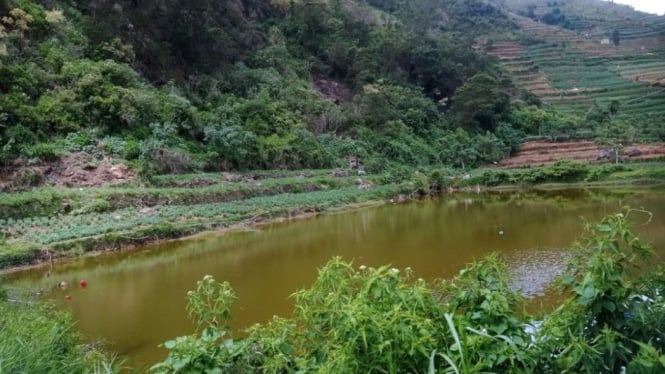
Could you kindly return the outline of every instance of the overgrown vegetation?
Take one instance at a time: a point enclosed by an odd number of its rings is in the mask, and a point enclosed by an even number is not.
[[[118,372],[118,365],[110,356],[91,345],[83,343],[81,336],[74,331],[72,318],[67,312],[57,311],[51,305],[20,300],[8,300],[5,292],[0,289],[0,344],[0,372],[7,373],[112,373]]]
[[[201,1],[193,3],[155,2],[128,3],[9,0],[2,2],[3,52],[0,69],[0,162],[21,159],[29,163],[53,160],[69,152],[85,152],[97,157],[125,158],[148,175],[206,170],[300,168],[320,168],[340,165],[348,155],[361,157],[370,171],[384,170],[392,164],[435,165],[452,161],[440,150],[461,132],[470,145],[483,142],[483,149],[464,163],[469,166],[506,156],[505,142],[494,133],[499,119],[509,114],[509,83],[501,81],[495,61],[470,50],[477,27],[507,29],[513,26],[497,9],[480,1],[351,2]],[[487,93],[477,107],[468,104],[464,96],[480,90]],[[450,97],[452,118],[447,120],[439,100]],[[432,16],[431,10],[448,13],[453,22]]]
[[[346,156],[357,156],[369,172],[384,172],[402,166],[422,168],[444,167],[468,169],[505,158],[527,137],[555,140],[593,137],[608,143],[665,140],[656,115],[651,115],[663,97],[646,85],[632,83],[632,69],[644,67],[649,75],[660,66],[654,58],[588,59],[571,50],[565,42],[555,43],[557,55],[579,62],[573,73],[559,70],[560,62],[540,53],[545,39],[533,40],[528,55],[537,65],[509,76],[496,59],[477,52],[503,37],[520,40],[523,34],[503,10],[513,2],[445,0],[297,1],[199,1],[185,4],[152,0],[139,2],[8,0],[1,3],[0,64],[0,163],[14,169],[56,160],[70,153],[83,153],[91,158],[90,169],[101,159],[123,160],[146,175],[227,170],[327,168],[344,166]],[[541,73],[541,67],[552,77],[561,93],[582,82],[593,88],[593,101],[560,100],[564,105],[524,90],[522,77]],[[531,18],[570,14],[572,5],[547,3],[527,7]],[[13,176],[17,187],[28,189],[46,182],[44,176],[28,168]],[[627,68],[616,73],[606,66],[618,63]]]
[[[128,1],[0,0],[0,172],[17,171],[8,189],[31,191],[0,195],[0,269],[59,256],[177,236],[259,220],[334,209],[346,205],[397,196],[397,200],[461,186],[664,179],[662,165],[592,165],[563,162],[542,168],[466,171],[507,157],[526,139],[557,140],[593,138],[619,156],[621,144],[665,140],[659,114],[665,113],[665,97],[656,79],[664,64],[658,47],[641,56],[576,51],[567,35],[554,41],[522,29],[503,11],[515,1],[453,0],[324,0]],[[622,289],[596,303],[591,291],[583,291],[546,320],[535,336],[524,333],[524,318],[514,313],[521,298],[507,289],[500,263],[493,259],[473,266],[456,280],[434,288],[409,278],[409,272],[385,268],[357,270],[340,260],[330,262],[313,288],[296,294],[299,307],[293,320],[279,319],[251,330],[247,339],[220,344],[230,332],[224,325],[233,292],[207,278],[190,297],[191,312],[199,317],[200,335],[167,343],[174,353],[156,371],[201,370],[218,366],[229,372],[271,371],[388,372],[519,370],[571,371],[610,370],[660,371],[661,349],[639,322],[660,323],[659,280],[650,288],[630,287],[624,282],[596,285],[593,291]],[[633,22],[631,13],[603,13],[607,20],[570,16],[580,2],[535,1],[524,9],[526,17],[575,30],[590,30],[589,19],[612,27],[588,38],[611,37],[617,52],[639,39],[660,35],[663,24],[643,18]],[[108,160],[123,161],[144,177],[135,185],[96,189],[36,188],[47,182],[43,173],[31,168],[73,154],[86,155],[86,170]],[[72,367],[31,367],[10,360],[31,352],[7,351],[0,368],[11,371],[91,371],[72,334],[64,344],[48,336],[29,336],[26,341],[45,339],[72,361]],[[520,41],[525,54],[508,65],[480,52],[503,38]],[[42,317],[49,307],[28,310],[19,305],[0,303],[1,313],[18,318],[23,314],[35,320],[34,332],[49,328]],[[546,74],[553,89],[541,95],[529,82]],[[332,168],[347,167],[349,155],[361,160],[358,169],[336,175]],[[263,170],[231,181],[218,171]],[[610,270],[618,277],[626,261],[614,253]],[[596,280],[598,269],[580,262],[575,268]],[[624,230],[622,216],[601,226]],[[619,324],[620,308],[626,315],[647,317]],[[57,330],[70,326],[67,317],[56,316]],[[602,319],[608,326],[590,324],[580,316]],[[567,283],[574,290],[580,287],[574,271]],[[637,303],[633,295],[648,295],[653,301]],[[99,371],[110,369],[104,361],[95,361]],[[219,310],[205,302],[220,301]]]
[[[474,171],[474,175],[467,180],[460,183],[464,185],[480,185],[487,186],[514,185],[531,186],[540,184],[555,183],[620,183],[630,179],[633,183],[660,183],[665,176],[660,162],[639,164],[618,163],[608,164],[587,164],[563,160],[548,166],[507,169],[481,169]]]
[[[585,237],[575,247],[575,255],[560,283],[569,298],[551,313],[537,318],[519,313],[520,295],[508,287],[505,267],[493,256],[467,267],[455,279],[430,285],[419,279],[412,279],[411,269],[371,268],[334,259],[321,269],[313,287],[294,293],[295,311],[291,318],[276,318],[264,325],[256,325],[246,330],[247,338],[234,339],[226,322],[231,317],[229,309],[236,297],[229,283],[217,283],[210,275],[198,282],[197,289],[188,293],[188,308],[198,327],[198,333],[166,342],[164,346],[171,351],[167,359],[152,368],[153,372],[164,373],[204,372],[210,370],[233,373],[258,372],[274,373],[293,372],[461,372],[465,373],[496,372],[659,372],[665,369],[663,334],[665,317],[662,292],[665,285],[660,268],[645,273],[644,265],[653,255],[652,249],[629,231],[629,216],[649,217],[643,212],[630,210],[608,216],[598,223],[588,224]]]
[[[495,3],[477,0],[355,1],[201,1],[186,3],[146,1],[138,2],[7,0],[0,4],[2,15],[0,39],[0,163],[28,165],[56,159],[71,152],[84,152],[95,158],[125,159],[146,175],[242,169],[326,168],[342,165],[346,156],[360,156],[368,170],[379,173],[397,165],[440,166],[466,168],[503,159],[528,135],[551,139],[608,138],[614,142],[664,140],[656,117],[648,114],[659,106],[663,98],[647,85],[633,83],[633,69],[645,65],[645,75],[652,76],[655,60],[648,56],[588,61],[563,43],[556,43],[557,55],[580,62],[571,75],[557,69],[561,63],[537,54],[546,38],[536,39],[530,55],[537,64],[535,74],[543,66],[563,93],[589,80],[594,102],[574,101],[586,112],[560,113],[555,99],[546,98],[555,110],[540,108],[542,101],[519,88],[525,71],[508,77],[494,58],[474,52],[478,40],[519,37],[520,32],[501,7],[510,6],[533,18],[556,24],[570,21],[576,2]],[[17,177],[27,187],[43,183],[43,176],[27,171]],[[610,67],[621,64],[623,70],[613,72]]]

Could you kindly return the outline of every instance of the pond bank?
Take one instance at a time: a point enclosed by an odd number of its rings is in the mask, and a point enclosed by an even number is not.
[[[155,182],[158,187],[127,187],[84,189],[50,189],[11,194],[0,197],[0,210],[5,218],[0,220],[0,273],[68,258],[131,248],[151,243],[186,237],[207,231],[226,231],[284,220],[297,219],[332,211],[354,209],[360,206],[402,201],[433,194],[463,191],[475,192],[516,190],[527,188],[586,188],[652,186],[664,183],[663,164],[649,164],[619,168],[606,164],[583,170],[597,180],[553,182],[551,176],[581,175],[579,164],[550,167],[511,170],[481,169],[470,172],[467,178],[441,181],[417,172],[409,179],[395,182],[385,175],[365,177],[361,184],[356,177],[332,177],[329,171],[294,171],[289,175],[278,174],[273,178],[226,180],[206,174],[162,177]],[[531,180],[537,181],[544,176],[548,177],[540,183],[527,184]],[[191,187],[181,187],[182,182]]]

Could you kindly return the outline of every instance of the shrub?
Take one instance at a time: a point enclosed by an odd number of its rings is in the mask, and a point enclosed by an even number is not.
[[[487,186],[494,186],[511,183],[510,174],[503,170],[489,169],[485,169],[479,177],[478,179],[478,183]]]
[[[631,168],[623,164],[603,164],[603,165],[592,168],[587,176],[585,180],[588,181],[597,181],[602,179],[612,174],[617,172],[631,170]]]
[[[562,279],[562,283],[570,298],[564,305],[546,318],[537,336],[539,343],[535,345],[541,365],[546,365],[554,372],[590,372],[594,371],[619,372],[626,367],[638,372],[662,372],[665,368],[664,343],[662,338],[665,327],[665,311],[662,294],[664,283],[656,283],[642,280],[655,278],[644,275],[638,264],[645,264],[654,254],[653,249],[644,243],[630,231],[629,216],[640,212],[630,210],[625,213],[612,214],[597,223],[587,225],[583,241],[576,245],[575,255]],[[653,274],[657,277],[661,269],[657,269]]]
[[[436,190],[441,190],[446,187],[452,184],[453,180],[452,177],[456,174],[452,170],[448,169],[435,169],[430,173],[429,180],[430,186]]]
[[[151,142],[145,142],[142,147],[140,159],[143,165],[143,172],[147,174],[181,174],[194,169],[194,165],[191,160],[189,154],[182,150],[160,147],[150,143]]]
[[[547,168],[546,169],[547,178],[551,180],[562,181],[579,181],[584,179],[589,170],[588,166],[585,164],[574,162],[566,160],[562,160]]]
[[[122,155],[124,159],[129,160],[138,160],[141,155],[141,142],[134,140],[127,140],[124,144],[122,150]]]
[[[39,143],[32,146],[27,149],[25,153],[28,157],[37,158],[42,161],[46,162],[50,162],[58,160],[62,154],[62,146],[54,141],[50,143]]]

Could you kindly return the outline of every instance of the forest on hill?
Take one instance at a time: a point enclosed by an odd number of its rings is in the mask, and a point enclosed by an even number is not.
[[[561,110],[524,84],[491,48],[503,38],[524,42],[529,34],[515,17],[509,1],[455,0],[240,0],[175,2],[171,0],[1,0],[0,5],[0,161],[6,168],[52,161],[67,153],[85,152],[97,158],[123,159],[145,175],[199,171],[268,169],[327,168],[343,165],[346,156],[360,157],[368,171],[378,172],[398,165],[413,167],[468,167],[498,161],[512,153],[526,137],[551,139],[594,138],[609,144],[621,141],[657,141],[665,138],[665,132],[655,121],[642,118],[643,112],[622,116],[623,99],[591,98],[583,111]],[[562,16],[570,9],[556,6]]]

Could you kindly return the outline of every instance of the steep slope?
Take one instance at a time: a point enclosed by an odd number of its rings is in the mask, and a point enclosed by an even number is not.
[[[516,25],[497,8],[481,0],[417,0],[413,1],[373,0],[274,1],[270,0],[120,1],[8,0],[0,2],[0,165],[6,175],[19,167],[53,161],[71,153],[86,152],[95,160],[122,158],[145,175],[238,169],[313,168],[341,166],[348,155],[363,158],[368,169],[381,170],[393,165],[441,165],[456,162],[457,156],[446,146],[462,138],[468,147],[484,141],[483,148],[470,153],[466,165],[492,161],[505,155],[506,141],[495,134],[498,124],[510,114],[509,83],[502,80],[496,61],[470,49],[474,39],[480,32],[511,30]],[[493,93],[473,106],[455,95],[480,90]],[[342,88],[331,95],[330,87]]]
[[[498,40],[486,47],[487,53],[498,57],[517,84],[539,97],[547,105],[560,111],[584,114],[595,108],[612,112],[611,115],[628,120],[638,117],[654,118],[665,113],[665,53],[665,40],[660,37],[663,17],[654,17],[623,7],[600,2],[569,1],[565,2],[508,2],[520,15],[510,12],[510,16],[522,33]],[[545,17],[554,8],[564,21],[559,21],[559,25],[550,25],[544,22]],[[619,40],[614,41],[609,37],[611,28],[619,32]],[[522,4],[526,8],[518,8],[516,4]]]

